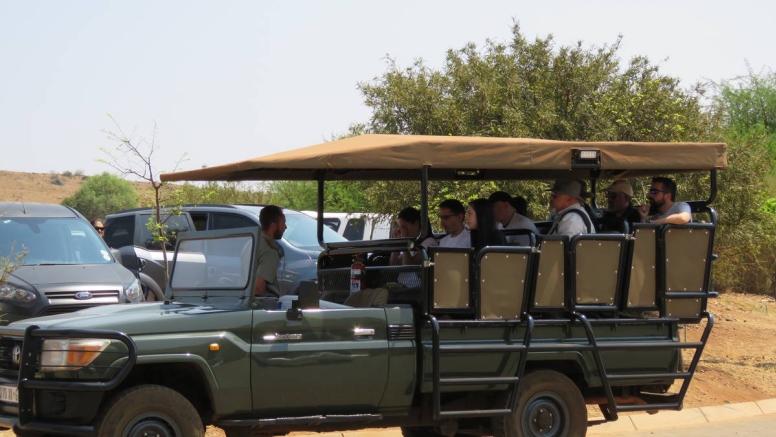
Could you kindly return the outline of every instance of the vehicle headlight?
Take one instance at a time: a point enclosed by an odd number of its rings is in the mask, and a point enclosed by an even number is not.
[[[133,302],[141,300],[143,295],[141,287],[139,282],[136,278],[131,285],[126,289],[126,296],[129,301]]]
[[[71,371],[80,369],[91,364],[110,343],[110,339],[46,339],[43,343],[41,358],[41,372]]]
[[[7,283],[0,285],[0,298],[5,299],[10,299],[22,302],[30,302],[34,301],[37,297],[36,293],[27,290],[12,286]]]

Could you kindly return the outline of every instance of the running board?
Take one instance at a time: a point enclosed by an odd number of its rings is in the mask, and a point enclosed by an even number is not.
[[[239,420],[222,420],[216,422],[216,426],[256,426],[293,425],[314,425],[327,423],[350,422],[362,422],[379,421],[383,419],[382,414],[357,414],[353,415],[320,415],[292,417],[282,417],[261,419]]]

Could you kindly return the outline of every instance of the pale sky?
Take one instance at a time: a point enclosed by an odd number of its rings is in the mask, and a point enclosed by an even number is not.
[[[659,63],[663,72],[680,78],[687,88],[699,80],[729,79],[747,73],[746,60],[756,72],[776,66],[772,29],[776,3],[760,1],[574,1],[352,0],[304,1],[92,0],[0,0],[0,170],[46,173],[82,170],[88,175],[113,170],[95,160],[102,157],[99,147],[114,148],[103,131],[115,129],[106,114],[111,114],[125,131],[149,136],[154,120],[158,126],[156,167],[168,171],[182,152],[190,154],[179,170],[222,164],[318,143],[345,132],[351,123],[368,121],[370,113],[356,87],[358,82],[370,81],[386,72],[386,54],[396,59],[399,66],[410,66],[415,59],[423,58],[429,67],[440,68],[447,49],[473,42],[482,47],[486,39],[508,42],[513,19],[517,20],[528,39],[554,34],[557,45],[570,45],[581,39],[586,46],[612,44],[620,33],[624,38],[620,52],[623,62],[642,54]]]

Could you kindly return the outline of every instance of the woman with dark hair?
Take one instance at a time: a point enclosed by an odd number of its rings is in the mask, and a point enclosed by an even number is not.
[[[426,228],[424,232],[421,232],[421,214],[416,208],[408,207],[402,210],[398,215],[397,222],[398,226],[394,231],[394,238],[419,238],[423,241],[419,244],[427,249],[432,246],[436,246],[437,242],[434,238],[430,224],[428,220],[426,222]],[[423,260],[421,252],[417,250],[412,251],[392,252],[390,259],[390,265],[419,265]]]
[[[469,202],[467,211],[466,220],[470,232],[472,245],[476,252],[486,246],[501,246],[507,244],[502,234],[497,228],[495,216],[494,216],[492,203],[488,199],[481,198]]]

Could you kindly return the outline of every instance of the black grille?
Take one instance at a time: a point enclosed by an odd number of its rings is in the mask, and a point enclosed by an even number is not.
[[[412,325],[390,325],[388,329],[388,340],[415,340],[415,327]]]
[[[0,338],[0,369],[5,370],[18,370],[20,365],[13,363],[13,350],[15,346],[19,346],[21,349],[23,342],[21,339],[17,340],[6,338]]]

